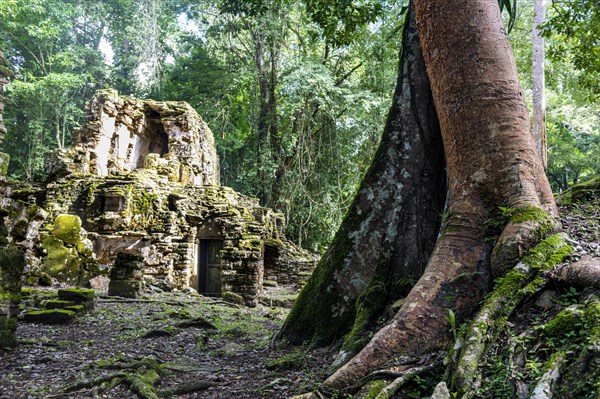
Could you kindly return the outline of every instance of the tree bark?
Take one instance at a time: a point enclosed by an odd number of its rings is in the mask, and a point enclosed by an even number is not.
[[[261,204],[266,205],[277,202],[278,193],[275,178],[271,178],[270,165],[279,165],[282,151],[277,112],[277,102],[276,91],[278,83],[278,74],[280,51],[280,45],[277,41],[278,38],[271,33],[264,33],[264,27],[258,27],[255,36],[255,63],[258,73],[260,102],[258,120],[258,170],[260,185],[260,191],[258,195]]]
[[[351,206],[331,245],[296,301],[280,333],[282,337],[294,343],[309,341],[318,344],[328,344],[347,333],[351,328],[362,329],[381,313],[387,304],[410,289],[406,282],[420,278],[430,257],[440,226],[440,214],[443,210],[446,193],[443,151],[439,128],[417,34],[414,13],[409,12],[405,25],[397,86],[379,148]]]
[[[348,387],[380,365],[400,354],[419,354],[447,347],[449,340],[448,308],[454,311],[457,324],[471,316],[490,287],[491,275],[500,276],[517,262],[532,245],[557,227],[554,217],[557,212],[551,190],[536,153],[529,126],[529,117],[520,86],[515,63],[497,2],[486,0],[458,2],[414,0],[420,39],[442,132],[450,185],[450,197],[447,221],[424,274],[411,291],[391,323],[380,330],[360,353],[326,380],[326,386],[341,388]],[[500,207],[512,209],[511,216],[500,233],[490,229]]]
[[[4,49],[0,48],[0,144],[2,144],[4,137],[6,133],[6,129],[3,121],[4,101],[3,92],[4,94],[4,86],[7,84],[9,76],[11,75],[11,71],[8,67],[8,61],[5,59],[3,50]]]
[[[533,65],[532,75],[533,103],[533,135],[537,150],[544,169],[547,169],[547,151],[546,128],[545,80],[545,71],[544,62],[545,58],[544,39],[541,35],[540,25],[544,23],[545,19],[547,0],[535,0],[534,7],[534,17],[532,33]]]
[[[264,164],[267,157],[266,151],[268,148],[270,110],[270,95],[271,91],[269,85],[269,75],[265,63],[265,39],[261,32],[256,33],[255,56],[255,63],[258,72],[260,101],[257,131],[258,129],[258,177],[261,184],[261,188],[258,196],[261,204],[265,206],[268,200],[266,172],[267,166]]]

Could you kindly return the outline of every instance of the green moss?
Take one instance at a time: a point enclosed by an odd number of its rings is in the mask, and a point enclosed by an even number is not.
[[[81,224],[81,220],[79,216],[67,214],[62,214],[57,216],[54,222],[54,227],[52,231],[53,236],[67,244],[76,245],[80,240]]]
[[[0,294],[16,295],[20,295],[21,287],[21,277],[25,264],[25,259],[23,251],[19,248],[13,245],[11,245],[4,247],[0,247]]]
[[[10,155],[6,153],[0,152],[0,176],[7,176],[8,168],[10,160]]]
[[[96,192],[98,188],[99,184],[99,182],[95,181],[91,182],[87,189],[87,191],[86,202],[88,206],[92,205],[96,199]]]
[[[34,296],[40,293],[41,291],[36,289],[25,287],[24,286],[21,290],[21,293],[22,297],[27,298]]]
[[[563,310],[552,319],[541,327],[543,334],[547,337],[558,337],[575,330],[581,330],[583,317],[583,311],[577,307],[572,306]]]
[[[260,237],[255,235],[245,235],[239,240],[238,245],[239,248],[250,250],[253,251],[262,251],[262,245],[263,243]]]
[[[230,291],[226,291],[222,293],[222,297],[225,301],[236,304],[240,305],[244,305],[244,298],[240,295],[236,293]]]
[[[284,371],[292,369],[299,369],[305,367],[307,363],[307,356],[305,352],[301,351],[297,351],[282,356],[278,358],[274,359],[270,359],[266,361],[265,366],[268,370]]]
[[[362,391],[367,391],[361,399],[376,399],[381,392],[386,386],[387,382],[383,380],[375,380],[368,382],[365,386]]]
[[[58,295],[60,299],[74,301],[79,303],[86,301],[92,301],[95,297],[95,291],[91,289],[69,288],[64,289],[58,289]]]
[[[511,269],[504,277],[497,279],[494,290],[487,295],[479,313],[491,315],[489,324],[478,318],[474,319],[462,335],[463,339],[471,346],[496,336],[507,328],[506,320],[513,312],[516,307],[526,296],[536,292],[546,284],[547,279],[539,273],[553,269],[573,249],[566,243],[564,235],[557,234],[549,237],[542,241],[532,249],[528,253],[517,266]],[[480,359],[476,356],[468,357],[462,360],[468,363],[458,365],[461,370],[476,370]],[[454,379],[452,387],[460,386],[461,382]]]
[[[154,369],[146,369],[144,368],[134,374],[127,375],[127,380],[129,381],[131,390],[139,395],[143,398],[148,399],[160,399],[154,386],[158,381],[160,377],[158,372]]]
[[[132,191],[129,197],[129,205],[125,213],[130,216],[132,228],[142,230],[152,229],[161,230],[164,226],[163,220],[160,218],[161,208],[161,202],[157,193],[143,189],[134,191]]]
[[[60,309],[53,309],[51,310],[38,310],[25,312],[23,316],[23,320],[27,322],[39,323],[48,324],[64,324],[72,320],[76,312],[70,310]]]
[[[266,239],[264,242],[266,246],[272,246],[270,247],[280,248],[284,246],[283,242],[281,240],[273,238],[268,238],[270,239]]]
[[[594,297],[574,312],[566,313],[567,308],[544,326],[544,333],[549,326],[556,326],[550,330],[558,335],[552,337],[553,345],[557,350],[555,357],[559,354],[566,359],[567,364],[562,367],[564,373],[561,377],[561,384],[556,388],[555,397],[570,399],[597,399],[600,392],[600,355],[596,349],[600,343],[600,302]]]
[[[538,222],[539,226],[536,229],[536,237],[540,240],[544,238],[555,229],[554,220],[552,216],[541,208],[530,206],[519,208],[512,208],[500,205],[490,218],[485,222],[486,230],[486,241],[495,242],[502,232],[508,223],[517,224],[527,222]],[[498,246],[494,248],[494,252],[498,252],[502,249]]]
[[[34,275],[31,275],[26,278],[26,284],[29,285],[38,285],[39,279],[39,277]]]
[[[85,306],[83,305],[70,305],[72,306],[67,306],[63,309],[73,311],[77,313],[83,312],[85,310]]]
[[[27,210],[27,217],[30,219],[32,219],[36,217],[39,213],[41,209],[41,208],[35,205],[30,205]]]
[[[11,235],[16,238],[21,240],[26,238],[28,228],[29,224],[26,220],[19,220],[13,227],[11,231]]]
[[[67,248],[61,240],[52,236],[42,236],[42,246],[47,250],[47,255],[42,264],[42,270],[50,275],[64,282],[75,284],[78,282],[81,264],[81,260],[75,248]]]
[[[588,340],[591,344],[596,345],[600,344],[600,301],[594,301],[587,305],[584,312],[584,318],[588,332],[586,335],[588,338]]]
[[[529,207],[517,208],[513,209],[509,221],[512,223],[520,223],[528,221],[536,221],[543,222],[552,219],[552,216],[547,212],[540,208],[536,207],[528,206]]]
[[[377,319],[383,312],[388,300],[387,280],[389,273],[389,262],[383,262],[377,269],[367,288],[360,294],[356,302],[356,310],[353,328],[345,337],[342,351],[354,354],[358,352],[369,341],[368,331],[375,323]]]
[[[570,188],[562,193],[558,199],[558,202],[562,204],[568,204],[582,202],[591,200],[591,199],[600,197],[600,176],[596,176],[592,178],[581,183],[575,185]]]
[[[12,317],[0,317],[0,349],[9,349],[14,347],[17,345],[17,341],[15,333],[17,326],[17,319]]]
[[[59,309],[66,308],[69,306],[75,305],[73,301],[61,300],[57,300],[59,299],[55,300],[49,300],[45,302],[45,308],[48,309]]]
[[[52,285],[52,281],[51,276],[46,273],[40,273],[38,277],[38,283],[39,285],[48,286]]]

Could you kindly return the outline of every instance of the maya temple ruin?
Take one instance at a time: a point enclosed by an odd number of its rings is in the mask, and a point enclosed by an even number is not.
[[[85,123],[74,135],[72,148],[57,150],[48,156],[45,163],[48,181],[30,185],[19,183],[8,184],[4,177],[0,189],[5,226],[2,233],[3,240],[25,253],[24,281],[31,285],[57,282],[75,286],[85,286],[100,274],[109,275],[108,294],[134,297],[147,285],[167,290],[191,287],[205,295],[220,295],[232,293],[241,297],[246,305],[253,306],[264,287],[285,284],[302,285],[316,264],[318,257],[294,245],[284,235],[285,221],[283,215],[259,205],[258,200],[245,196],[219,184],[219,165],[212,132],[191,106],[183,102],[159,102],[122,96],[111,90],[98,91],[88,104]],[[2,172],[6,174],[5,158],[2,158]]]

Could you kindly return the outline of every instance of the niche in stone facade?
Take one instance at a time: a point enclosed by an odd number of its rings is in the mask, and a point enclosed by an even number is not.
[[[149,115],[147,116],[143,131],[139,134],[135,135],[133,146],[133,153],[131,167],[132,170],[139,169],[144,167],[144,161],[147,155],[153,153],[158,154],[162,157],[169,152],[168,143],[168,136],[158,113],[154,111],[150,111]]]

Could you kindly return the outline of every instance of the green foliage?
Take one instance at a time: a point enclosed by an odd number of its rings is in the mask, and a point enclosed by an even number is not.
[[[288,235],[300,245],[323,252],[333,236],[377,147],[396,79],[401,15],[406,11],[407,1],[369,0],[354,1],[220,0],[215,1],[167,0],[88,0],[0,0],[0,46],[4,47],[15,76],[7,91],[5,119],[8,131],[4,145],[12,157],[9,175],[17,179],[43,180],[43,159],[47,152],[70,144],[72,131],[83,121],[82,105],[97,88],[110,86],[125,92],[159,99],[188,101],[203,116],[215,134],[220,161],[221,182],[245,194],[259,197],[263,204],[284,212],[288,220]],[[590,6],[595,0],[568,0],[552,4],[545,33],[551,59],[547,64],[549,176],[554,190],[560,191],[590,175],[600,173],[599,109],[592,101],[598,91],[598,38],[597,7]],[[498,0],[507,20],[526,97],[530,96],[532,4],[513,0]],[[104,58],[108,45],[113,54],[112,61]]]
[[[301,350],[296,351],[274,359],[269,359],[265,364],[265,368],[268,370],[284,371],[292,369],[300,369],[306,366],[307,362],[307,354]]]
[[[367,24],[375,22],[383,10],[385,2],[369,0],[355,2],[344,0],[305,0],[306,10],[311,19],[319,25],[323,35],[327,41],[335,46],[342,46],[347,45],[354,41],[356,32],[358,30]]]
[[[456,318],[455,314],[452,309],[448,309],[448,321],[450,326],[450,330],[454,339],[457,339]]]
[[[564,0],[562,1],[553,1],[550,11],[550,16],[544,26],[544,36],[552,39],[548,56],[553,60],[570,60],[575,68],[580,72],[577,76],[581,86],[589,90],[588,99],[596,98],[600,91],[600,47],[597,43],[600,39],[600,11],[597,0]]]
[[[600,109],[597,102],[597,91],[592,85],[583,83],[582,79],[598,81],[598,76],[592,71],[586,71],[579,68],[574,61],[574,52],[592,55],[598,50],[596,46],[588,52],[586,48],[575,46],[575,41],[566,37],[558,32],[572,29],[568,19],[560,20],[556,11],[563,13],[577,1],[552,2],[548,10],[544,33],[547,52],[547,58],[545,63],[546,77],[546,116],[548,159],[547,174],[553,190],[557,192],[564,191],[570,186],[592,175],[600,174]],[[510,36],[526,100],[531,108],[532,85],[531,81],[532,67],[531,29],[533,22],[533,2],[520,2],[515,27]],[[583,29],[576,34],[582,37],[593,33],[593,29],[587,33]],[[586,17],[575,13],[569,11],[573,18]],[[592,7],[588,14],[597,13],[596,8]],[[589,1],[580,1],[576,9]],[[589,23],[580,20],[575,26]]]
[[[500,7],[501,12],[506,10],[509,17],[509,20],[507,26],[507,31],[510,32],[513,30],[515,23],[517,15],[517,0],[498,0]]]
[[[600,174],[600,113],[596,106],[582,106],[576,107],[571,104],[563,104],[558,109],[548,108],[551,118],[548,122],[547,128],[548,138],[548,177],[554,189],[560,192],[581,181],[591,176]]]
[[[176,54],[176,62],[166,68],[165,81],[158,96],[189,101],[203,116],[215,134],[221,165],[221,182],[246,194],[259,197],[263,204],[284,212],[288,220],[288,236],[305,247],[322,251],[333,236],[376,149],[396,77],[398,42],[398,15],[403,7],[399,4],[351,4],[341,15],[359,7],[386,10],[387,14],[376,14],[377,23],[369,26],[354,20],[355,36],[346,46],[339,46],[327,37],[300,2],[268,1],[247,1],[202,3],[184,7],[187,27]],[[275,85],[269,96],[275,96],[275,108],[266,115],[260,112],[266,100],[261,94],[265,80],[269,86]],[[269,131],[267,144],[262,132],[265,124],[278,129]],[[264,65],[259,69],[256,59],[259,55]],[[324,2],[317,7],[329,7]],[[345,5],[341,2],[333,8]]]

